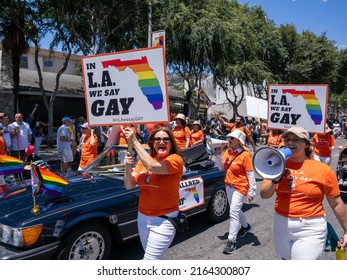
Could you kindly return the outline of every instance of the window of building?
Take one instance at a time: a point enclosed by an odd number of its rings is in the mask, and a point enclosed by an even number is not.
[[[44,67],[53,67],[53,61],[48,59],[44,59],[43,64],[44,62]]]
[[[24,68],[28,69],[28,57],[26,56],[21,56],[20,59],[20,68]]]

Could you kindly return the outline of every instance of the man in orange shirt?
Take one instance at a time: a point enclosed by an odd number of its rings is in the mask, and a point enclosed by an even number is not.
[[[314,134],[313,138],[312,139],[312,143],[314,146],[314,150],[313,159],[320,161],[327,164],[328,165],[330,165],[332,158],[332,151],[335,147],[335,143],[333,135],[331,134],[331,130],[327,125],[326,128],[325,134]]]
[[[98,137],[96,136],[91,128],[88,123],[85,123],[79,127],[82,133],[81,141],[80,142],[81,152],[81,156],[80,163],[78,169],[78,171],[82,171],[85,167],[87,167],[90,162],[97,156],[98,152],[97,147],[98,149]]]
[[[232,132],[236,129],[240,130],[240,131],[244,132],[251,145],[253,149],[253,152],[256,152],[256,146],[254,142],[252,137],[251,132],[248,127],[244,125],[244,121],[243,116],[237,116],[235,120],[235,123],[229,123],[227,122],[222,118],[218,115],[216,114],[217,117],[221,124],[225,126]],[[246,145],[246,141],[244,144]]]

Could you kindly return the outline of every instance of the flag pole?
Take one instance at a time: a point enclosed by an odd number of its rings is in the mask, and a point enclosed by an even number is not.
[[[32,207],[31,212],[35,214],[39,212],[40,212],[40,206],[36,204],[36,197],[37,193],[33,192],[32,196],[33,198],[33,209]],[[38,188],[41,189],[41,184],[42,184],[40,176],[38,176],[39,180],[37,189]],[[35,174],[35,168],[33,163],[31,160],[30,164],[32,171],[34,171]],[[31,176],[33,176],[32,173]]]
[[[36,204],[36,197],[37,196],[33,195],[33,200],[34,204],[32,210],[31,208],[31,212],[35,214],[39,212],[40,210],[40,206]]]

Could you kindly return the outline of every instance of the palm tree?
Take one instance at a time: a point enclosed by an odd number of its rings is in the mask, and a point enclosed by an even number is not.
[[[29,50],[29,45],[25,37],[24,33],[20,29],[10,17],[2,19],[2,36],[3,40],[2,41],[3,51],[10,53],[11,57],[12,67],[13,85],[14,103],[14,112],[18,112],[18,96],[20,80],[20,74],[19,76],[20,66],[20,57],[24,54]],[[24,24],[24,17],[21,17],[20,21]]]

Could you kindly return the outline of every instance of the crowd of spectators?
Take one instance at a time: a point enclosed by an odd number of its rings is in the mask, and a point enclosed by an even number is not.
[[[171,115],[171,122],[167,123],[133,124],[127,124],[134,132],[141,143],[148,143],[148,139],[151,132],[157,125],[168,126],[172,131],[181,149],[185,149],[203,142],[208,138],[222,139],[226,139],[226,135],[236,129],[243,131],[247,135],[245,145],[251,148],[255,153],[257,145],[267,145],[275,148],[279,147],[282,140],[281,135],[283,131],[274,129],[268,130],[266,120],[248,116],[237,116],[234,118],[228,119],[221,114],[216,113],[212,114],[209,118],[200,116],[198,119],[190,119],[181,113]],[[6,113],[0,113],[0,154],[12,155],[20,158],[26,160],[25,149],[27,145],[33,145],[34,148],[33,159],[40,159],[40,149],[42,142],[42,138],[47,137],[49,124],[41,121],[36,114],[38,106],[36,104],[31,113],[24,117],[21,113],[17,113],[12,120]],[[96,140],[92,146],[96,146],[97,155],[104,150],[107,141],[112,130],[112,126],[91,126],[87,125],[87,130],[83,127],[87,122],[86,118],[82,116],[68,116],[71,121],[68,126],[71,139],[70,142],[73,160],[79,163],[81,159],[81,154],[83,141],[86,137],[83,131],[91,132]],[[327,124],[334,139],[339,138],[347,138],[347,121],[345,117],[338,119],[328,119]],[[121,132],[115,144],[121,143],[126,144]],[[56,145],[60,141],[58,135]]]

